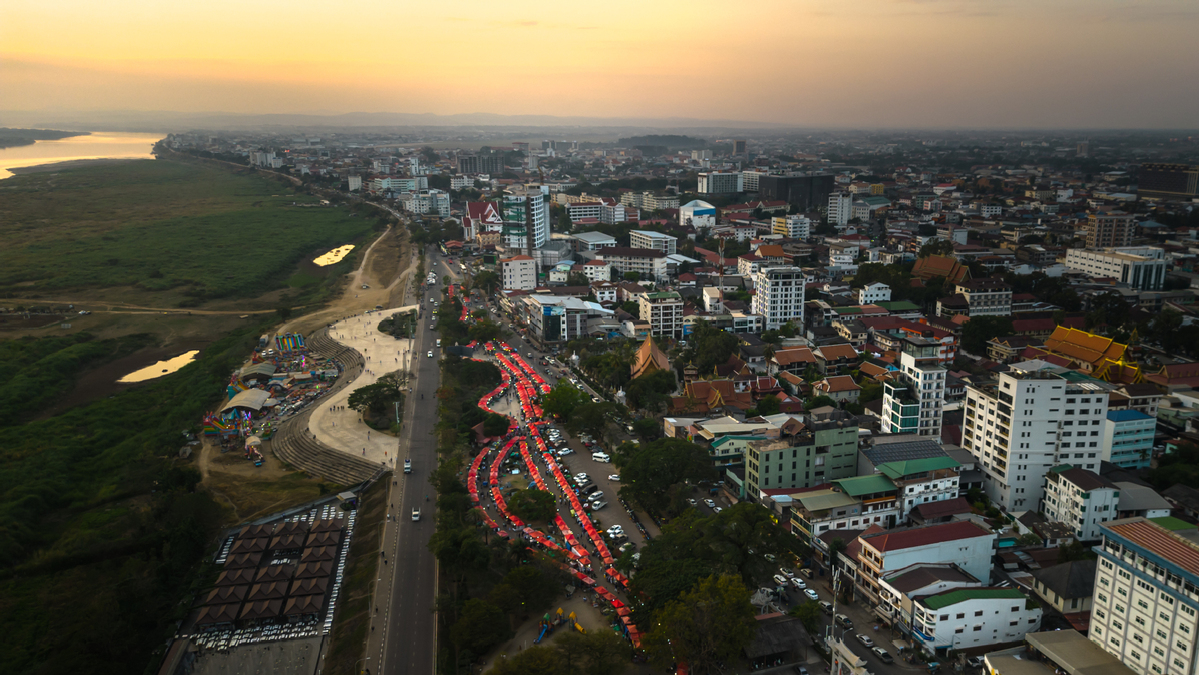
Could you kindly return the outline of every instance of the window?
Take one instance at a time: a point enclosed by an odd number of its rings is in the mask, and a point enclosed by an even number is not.
[[[965,614],[963,613],[958,613],[955,618],[960,620],[965,618]]]
[[[976,625],[973,627],[973,631],[977,632],[981,632],[982,629],[982,625]]]
[[[980,610],[974,613],[974,616],[978,617],[983,616],[984,612]]]
[[[964,633],[964,628],[959,628],[955,629],[955,634],[960,634]]]

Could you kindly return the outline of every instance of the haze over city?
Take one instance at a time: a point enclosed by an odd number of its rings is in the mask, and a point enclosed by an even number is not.
[[[736,7],[719,1],[559,3],[538,1],[406,3],[364,2],[345,7],[313,2],[102,3],[14,0],[0,10],[0,86],[6,111],[157,111],[259,113],[320,113],[375,112],[661,118],[679,117],[808,127],[1031,128],[1185,128],[1199,113],[1198,64],[1191,49],[1199,31],[1199,4],[1182,0],[1008,0],[869,0],[853,3],[772,0]]]

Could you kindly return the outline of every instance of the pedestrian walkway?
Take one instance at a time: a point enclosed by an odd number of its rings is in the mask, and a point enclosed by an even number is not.
[[[363,457],[371,461],[394,466],[400,439],[370,429],[361,419],[360,414],[348,407],[349,396],[357,389],[377,382],[380,376],[397,371],[411,372],[411,359],[420,355],[413,355],[413,339],[398,340],[377,330],[377,326],[384,319],[394,314],[418,309],[418,304],[353,316],[336,323],[328,329],[328,337],[361,353],[365,361],[365,368],[349,385],[331,397],[318,402],[309,419],[309,431],[321,442],[336,449]]]

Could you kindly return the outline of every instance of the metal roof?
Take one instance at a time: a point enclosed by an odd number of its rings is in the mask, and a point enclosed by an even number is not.
[[[934,457],[885,463],[876,467],[878,471],[892,479],[896,479],[905,476],[943,469],[961,467],[960,463],[947,455],[940,457]]]
[[[894,483],[886,476],[879,474],[854,477],[832,481],[835,485],[839,486],[846,494],[855,497],[863,495],[892,491],[896,489]]]

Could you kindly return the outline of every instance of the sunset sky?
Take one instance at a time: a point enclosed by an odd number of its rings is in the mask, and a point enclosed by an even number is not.
[[[1194,0],[877,0],[630,1],[450,0],[335,3],[306,0],[206,0],[190,3],[143,0],[5,0],[0,7],[0,110],[143,110],[304,113],[376,112],[541,114],[616,117],[676,117],[772,122],[805,126],[1034,127],[1194,127],[1199,116],[1199,3]]]

